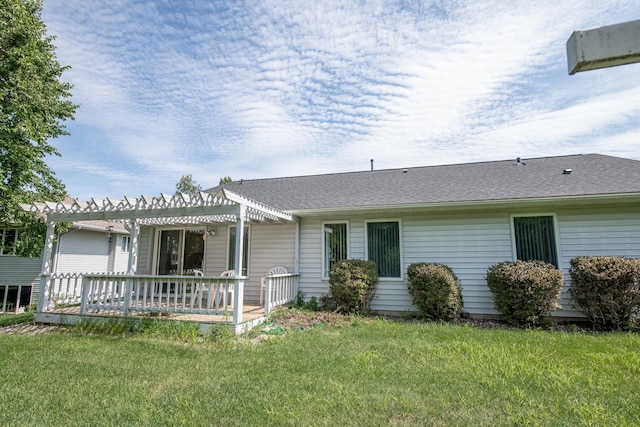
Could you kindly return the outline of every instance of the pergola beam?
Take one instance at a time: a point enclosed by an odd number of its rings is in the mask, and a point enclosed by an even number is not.
[[[24,210],[46,215],[49,221],[55,222],[93,220],[122,221],[137,220],[139,224],[148,225],[190,225],[216,223],[232,223],[237,221],[238,206],[244,206],[243,213],[243,220],[260,222],[269,221],[295,222],[296,218],[292,215],[280,211],[231,192],[225,192],[223,196],[202,192],[195,195],[177,194],[172,196],[163,194],[159,197],[148,197],[132,198],[126,197],[122,200],[116,200],[108,198],[101,200],[92,199],[87,202],[75,202],[68,204],[57,202],[34,203],[30,205],[21,205]]]
[[[49,218],[57,222],[68,221],[91,220],[103,220],[148,219],[170,218],[197,217],[210,217],[231,215],[235,215],[237,208],[233,205],[223,205],[225,206],[203,207],[167,208],[152,209],[137,211],[133,210],[113,211],[72,212],[53,212],[47,215]]]

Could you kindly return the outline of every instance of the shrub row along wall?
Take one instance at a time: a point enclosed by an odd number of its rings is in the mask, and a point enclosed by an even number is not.
[[[640,311],[640,260],[617,257],[601,257],[580,257],[572,259],[570,273],[572,279],[570,290],[572,305],[584,314],[593,324],[595,328],[603,330],[617,330],[629,327]],[[551,313],[562,308],[559,303],[562,286],[562,273],[552,265],[539,261],[506,261],[489,268],[486,276],[487,284],[494,297],[495,306],[510,324],[521,326],[541,326]],[[416,263],[410,265],[407,271],[409,292],[421,315],[431,320],[449,320],[461,312],[463,305],[460,282],[450,267],[440,264]]]
[[[606,330],[622,329],[628,327],[640,311],[640,260],[617,257],[576,257],[570,261],[571,286],[570,290],[572,305],[584,314],[596,328]],[[562,274],[555,266],[539,261],[519,261],[500,262],[488,269],[486,278],[487,284],[494,298],[495,306],[510,324],[521,326],[538,326],[543,324],[551,313],[562,308],[559,303],[563,280]],[[407,269],[408,291],[422,316],[432,320],[450,320],[459,315],[463,307],[462,289],[458,278],[449,266],[436,263],[413,263]],[[329,283],[331,304],[345,312],[368,313],[379,280],[375,263],[356,259],[340,261],[331,269]]]

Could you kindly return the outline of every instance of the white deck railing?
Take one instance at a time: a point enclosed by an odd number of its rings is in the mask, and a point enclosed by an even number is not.
[[[283,274],[270,276],[265,278],[265,314],[267,314],[275,307],[294,301],[297,295],[299,287],[299,274]]]
[[[236,285],[241,279],[225,277],[179,276],[153,275],[114,275],[110,274],[98,275],[93,274],[84,276],[82,288],[81,315],[93,311],[121,311],[126,317],[132,312],[202,314],[212,315],[225,314],[230,316],[234,314],[234,308],[231,304]]]
[[[31,289],[31,285],[16,285],[0,284],[0,291],[2,295],[2,298],[0,298],[0,313],[17,313],[21,312],[20,301],[23,288],[30,287]],[[13,294],[13,290],[17,291],[15,297],[9,295],[10,293]]]
[[[49,292],[44,295],[48,295],[48,307],[70,304],[77,304],[81,302],[82,292],[82,284],[84,276],[94,275],[98,276],[111,275],[123,276],[125,273],[101,273],[96,272],[92,273],[53,273],[49,275],[48,286]]]
[[[44,295],[45,301],[42,311],[48,311],[61,305],[80,304],[80,314],[99,313],[111,314],[115,313],[127,317],[135,313],[167,313],[217,315],[229,316],[236,323],[242,321],[242,306],[236,311],[235,297],[244,290],[244,278],[197,276],[127,275],[123,273],[53,273],[46,277]],[[268,277],[265,283],[265,313],[269,313],[274,307],[286,304],[294,300],[298,292],[299,274],[284,274]]]

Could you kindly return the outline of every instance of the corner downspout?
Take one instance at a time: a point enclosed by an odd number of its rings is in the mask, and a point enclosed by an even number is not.
[[[295,239],[294,258],[295,256],[294,263],[294,270],[295,274],[300,274],[299,268],[300,264],[300,220],[298,219],[299,220],[295,222]]]

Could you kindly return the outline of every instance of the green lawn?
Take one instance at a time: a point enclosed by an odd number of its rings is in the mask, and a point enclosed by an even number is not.
[[[335,328],[316,328],[253,344],[246,341],[222,348],[180,344],[147,338],[126,338],[62,334],[18,335],[0,334],[0,425],[293,425],[373,425],[487,426],[506,425],[611,426],[640,425],[640,335],[631,333],[590,335],[539,331],[484,330],[465,326],[405,323],[376,320]]]

